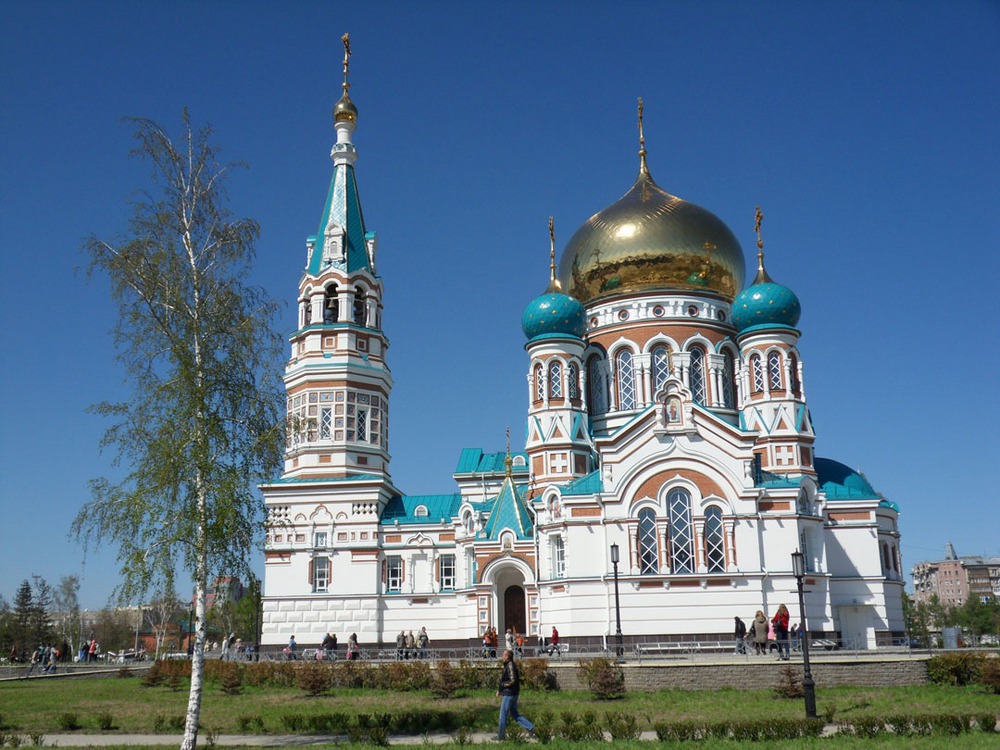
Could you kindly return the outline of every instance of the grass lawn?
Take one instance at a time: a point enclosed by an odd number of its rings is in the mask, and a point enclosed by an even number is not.
[[[75,714],[81,732],[99,732],[102,716],[120,733],[172,733],[186,710],[187,680],[176,691],[165,687],[143,687],[138,677],[119,678],[15,681],[0,684],[0,724],[24,733],[54,733],[66,730],[66,714]],[[337,689],[318,697],[309,697],[295,687],[244,687],[242,695],[225,695],[216,684],[206,685],[202,711],[202,727],[220,734],[251,733],[246,719],[259,716],[265,733],[283,734],[288,732],[284,718],[290,714],[306,716],[329,714],[424,713],[428,708],[460,714],[473,732],[494,730],[498,703],[491,690],[468,690],[454,699],[437,699],[426,691],[396,692],[381,690]],[[530,718],[549,711],[558,719],[566,711],[583,717],[589,712],[601,720],[607,711],[635,715],[644,731],[661,721],[793,718],[804,717],[803,701],[774,698],[771,690],[726,690],[710,691],[664,691],[653,693],[630,692],[621,700],[606,702],[593,700],[589,693],[522,691],[521,710]],[[873,689],[842,687],[817,690],[818,715],[840,721],[872,716],[998,713],[1000,701],[980,687],[926,686]],[[936,747],[918,738],[909,738],[906,747]],[[805,740],[799,740],[795,747],[809,747]],[[993,747],[1000,746],[997,734],[993,736]],[[962,736],[963,743],[978,733]],[[587,743],[571,743],[575,749]]]

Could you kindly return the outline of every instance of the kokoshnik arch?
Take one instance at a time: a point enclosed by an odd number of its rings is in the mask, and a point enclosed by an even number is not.
[[[377,265],[378,238],[365,226],[355,174],[357,109],[348,94],[349,45],[345,34],[343,95],[334,108],[333,176],[317,232],[307,239],[307,263],[297,291],[298,320],[284,377],[288,399],[289,435],[283,475],[263,487],[267,510],[262,645],[319,643],[326,632],[356,633],[361,644],[392,643],[398,631],[426,625],[437,645],[475,643],[488,626],[535,635],[556,624],[563,639],[597,641],[614,633],[615,612],[610,545],[620,546],[621,624],[627,638],[730,637],[733,616],[788,603],[799,621],[790,552],[805,553],[808,620],[812,634],[841,638],[861,649],[904,630],[897,507],[848,466],[817,456],[798,341],[799,299],[766,272],[757,209],[757,274],[746,287],[744,251],[726,224],[711,212],[663,191],[649,173],[640,110],[639,176],[622,198],[591,217],[568,241],[557,268],[552,230],[549,287],[526,307],[521,323],[527,339],[526,448],[523,454],[464,448],[453,476],[458,492],[427,496],[405,495],[391,481],[387,437],[392,380],[385,358],[387,340],[381,326],[384,292]]]

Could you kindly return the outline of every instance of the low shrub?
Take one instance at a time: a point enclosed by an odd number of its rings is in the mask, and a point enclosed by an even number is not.
[[[114,717],[109,711],[103,711],[96,715],[97,724],[99,728],[104,731],[109,731],[114,729]]]
[[[978,681],[994,694],[1000,694],[1000,658],[994,657],[992,658],[984,658],[979,672]]]
[[[599,657],[590,660],[580,659],[578,663],[580,669],[583,673],[584,681],[593,696],[599,700],[610,700],[622,698],[626,693],[624,673],[620,666],[610,659],[603,657]]]
[[[165,729],[167,724],[166,717],[162,715],[156,715],[153,720],[153,733],[162,733]]]
[[[79,715],[75,712],[63,712],[59,717],[58,723],[62,730],[72,731],[80,729],[81,725],[79,719]]]
[[[842,725],[842,731],[855,737],[864,738],[875,738],[886,729],[883,720],[877,717],[857,717],[848,724]]]
[[[239,664],[231,662],[221,662],[220,666],[218,679],[220,688],[223,693],[227,695],[240,695],[243,691],[243,670]]]
[[[937,733],[945,734],[955,736],[968,732],[971,727],[971,719],[968,715],[948,714],[942,714],[929,717],[934,730]]]
[[[459,671],[448,660],[441,660],[435,663],[435,668],[430,680],[429,690],[438,698],[453,698],[463,686],[464,681]]]
[[[976,716],[975,719],[976,724],[980,731],[991,733],[997,731],[998,724],[996,715],[988,713],[984,713]]]
[[[554,717],[552,711],[546,710],[538,714],[535,719],[535,727],[534,732],[536,737],[541,744],[549,744],[556,735],[556,729]]]
[[[180,731],[185,729],[186,723],[186,716],[183,714],[178,714],[168,718],[167,721],[169,728],[175,731]]]
[[[301,731],[305,725],[305,717],[300,714],[283,714],[281,717],[281,722],[286,731],[294,733],[297,733]]]
[[[689,721],[682,722],[657,722],[654,727],[657,737],[661,742],[676,741],[688,741],[697,740],[703,738],[705,734],[705,726],[703,722]]]
[[[962,686],[972,684],[978,681],[980,673],[986,659],[984,653],[972,651],[960,651],[941,654],[930,658],[927,663],[928,677],[932,683],[939,684]]]
[[[529,689],[546,690],[553,690],[557,688],[557,681],[555,675],[549,668],[548,660],[540,658],[527,659],[520,663],[520,673],[523,686]]]
[[[798,671],[790,667],[786,667],[780,670],[778,682],[773,689],[775,697],[789,699],[799,699],[803,697],[804,693],[802,683]]]
[[[635,715],[616,712],[609,712],[605,714],[605,727],[609,733],[613,741],[638,739],[641,733],[638,721]]]
[[[309,663],[301,667],[299,671],[297,683],[298,687],[310,696],[315,697],[323,694],[329,689],[332,683],[332,677],[331,670],[325,665],[321,663]]]

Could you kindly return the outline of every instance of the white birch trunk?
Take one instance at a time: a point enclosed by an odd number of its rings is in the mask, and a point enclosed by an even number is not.
[[[181,745],[181,750],[195,750],[197,742],[203,687],[205,656],[206,624],[207,570],[207,553],[204,521],[199,524],[198,534],[199,538],[196,564],[195,597],[195,643],[191,658],[191,679],[184,735]],[[200,510],[204,519],[205,501],[203,495],[199,500]]]

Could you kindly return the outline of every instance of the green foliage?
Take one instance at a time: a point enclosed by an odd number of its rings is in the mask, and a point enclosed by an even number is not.
[[[459,671],[447,660],[440,660],[435,663],[435,667],[430,682],[429,688],[433,695],[439,698],[450,698],[456,695],[463,685],[463,681]]]
[[[75,712],[68,712],[70,711],[61,713],[59,720],[59,726],[61,730],[72,731],[80,729],[82,725],[80,724],[79,715]]]
[[[219,667],[219,675],[218,677],[220,688],[225,695],[238,695],[242,693],[243,689],[243,665],[232,662],[222,662]]]
[[[642,733],[635,715],[618,712],[609,712],[605,714],[605,726],[613,741],[637,739]]]
[[[96,714],[97,727],[103,731],[109,731],[115,728],[113,715],[108,711],[103,711]]]
[[[535,720],[535,736],[541,744],[549,744],[556,735],[556,727],[553,712],[548,709],[539,713]]]
[[[971,684],[977,681],[981,669],[986,658],[983,653],[971,651],[959,651],[946,653],[934,656],[927,661],[928,676],[932,683],[960,686]]]
[[[995,714],[987,713],[982,713],[975,716],[975,722],[980,731],[990,733],[996,732],[998,724],[997,716]]]
[[[979,672],[978,679],[979,683],[983,685],[990,691],[995,694],[1000,694],[1000,657],[995,657],[991,658],[984,658]]]
[[[311,696],[318,696],[326,692],[330,687],[332,683],[331,670],[326,667],[323,663],[309,663],[301,666],[298,675],[298,687]]]
[[[626,693],[624,673],[620,666],[610,659],[603,657],[599,657],[590,660],[580,659],[578,663],[584,677],[584,682],[595,698],[602,700],[611,700],[623,697]]]
[[[540,658],[534,658],[525,660],[519,663],[522,685],[527,689],[550,690],[556,689],[557,683],[555,675],[549,668],[548,660]]]
[[[804,692],[800,676],[798,671],[790,667],[784,667],[779,672],[779,678],[777,683],[774,688],[775,697],[787,699],[798,699],[803,697]]]

